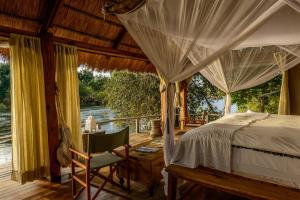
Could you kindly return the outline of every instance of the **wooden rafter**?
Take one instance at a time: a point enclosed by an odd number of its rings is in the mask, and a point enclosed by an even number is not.
[[[126,33],[126,31],[125,27],[122,27],[120,31],[117,36],[113,42],[113,43],[112,47],[114,48],[118,48],[119,45],[122,41]]]
[[[59,37],[55,37],[55,41],[61,43],[73,45],[79,47],[82,51],[91,52],[97,53],[103,55],[107,55],[115,57],[126,58],[135,60],[139,60],[148,61],[148,59],[144,54],[134,53],[129,52],[111,48],[103,47],[78,41],[72,40],[65,38]],[[12,28],[0,26],[0,36],[9,38],[11,33],[26,35],[31,36],[36,36],[39,34],[35,32],[30,32]]]
[[[86,43],[73,40],[71,40],[64,38],[55,37],[54,39],[56,42],[68,44],[73,45],[78,47],[80,51],[88,52],[91,53],[95,53],[99,54],[104,55],[115,57],[125,58],[135,60],[149,61],[147,57],[143,54],[129,52],[111,48],[98,46],[96,45]]]
[[[4,26],[0,26],[0,36],[9,38],[11,33],[19,34],[23,35],[32,36],[36,36],[39,34],[35,32],[26,31],[18,29],[8,27]]]
[[[42,26],[40,32],[47,32],[48,30],[53,24],[54,19],[57,14],[62,6],[64,2],[64,0],[47,0],[48,4],[45,5],[47,6],[46,11],[44,17],[42,21]]]
[[[75,7],[67,4],[64,4],[64,7],[78,13],[79,14],[92,18],[97,20],[101,20],[102,21],[118,27],[123,27],[122,24],[120,24],[108,19],[104,19],[104,17],[93,14]]]
[[[71,32],[73,32],[80,35],[93,38],[98,40],[102,40],[103,41],[112,43],[113,41],[109,38],[105,38],[107,37],[100,36],[93,34],[77,30],[66,27],[59,25],[55,24],[54,27],[64,30]]]
[[[69,28],[59,25],[55,25],[57,24],[53,25],[53,27],[54,27],[71,32],[73,32],[82,36],[89,37],[97,40],[101,40],[102,41],[111,43],[112,47],[116,42],[115,41],[117,40],[112,40],[109,38],[108,38],[101,36],[85,32]],[[139,47],[137,46],[132,45],[124,43],[120,44],[117,45],[122,45],[130,48],[139,49]]]
[[[2,15],[8,17],[14,18],[20,20],[25,21],[23,20],[28,21],[30,21],[36,23],[40,23],[38,20],[30,17],[24,16],[19,15],[15,14],[2,11],[1,10],[0,15]]]

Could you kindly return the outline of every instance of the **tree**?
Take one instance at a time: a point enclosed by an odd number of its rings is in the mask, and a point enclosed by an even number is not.
[[[79,70],[78,74],[79,82],[79,92],[81,105],[105,105],[105,97],[104,95],[105,85],[108,78],[100,74],[96,75],[94,75],[93,71],[88,69],[87,67],[84,67]]]
[[[160,114],[160,100],[159,83],[159,79],[152,75],[131,73],[127,72],[113,72],[110,79],[107,82],[105,92],[107,103],[109,107],[118,112],[120,117],[138,116]]]
[[[1,63],[0,66],[0,110],[2,110],[7,109],[10,105],[10,67],[8,63]]]
[[[265,94],[274,92],[276,92],[264,98],[265,104],[265,110],[269,112],[270,113],[277,113],[278,111],[278,107],[281,83],[281,76],[278,76],[273,79],[261,85],[257,86],[253,88],[243,90],[232,93],[232,103],[236,103],[240,112],[243,112],[249,109],[255,111],[259,112],[260,110],[260,96],[264,95]]]
[[[218,113],[220,112],[214,104],[214,102],[220,99],[224,96],[224,93],[214,86],[203,76],[199,73],[198,73],[193,76],[191,81],[188,87],[188,110],[189,114],[198,114],[204,111],[207,111],[211,113]]]

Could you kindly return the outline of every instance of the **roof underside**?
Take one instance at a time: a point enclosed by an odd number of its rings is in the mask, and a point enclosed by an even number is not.
[[[79,50],[79,64],[86,64],[95,69],[107,71],[116,70],[126,70],[138,72],[144,72],[157,73],[154,67],[123,26],[119,21],[116,16],[108,15],[104,16],[102,13],[103,0],[68,0],[62,1],[58,0],[54,1],[48,0],[22,0],[14,1],[0,0],[0,35],[7,37],[11,33],[16,33],[37,36],[44,32],[49,32],[54,34],[54,41],[77,46]]]

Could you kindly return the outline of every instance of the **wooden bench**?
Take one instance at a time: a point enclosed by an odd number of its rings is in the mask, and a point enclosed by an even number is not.
[[[215,170],[209,168],[201,167],[194,169],[171,164],[165,169],[169,173],[168,184],[168,200],[176,200],[177,178],[178,178],[193,182],[197,184],[201,185],[205,187],[214,189],[229,193],[235,195],[252,199],[277,200],[293,200],[300,199],[300,190],[278,185],[267,182],[257,180],[244,177]]]

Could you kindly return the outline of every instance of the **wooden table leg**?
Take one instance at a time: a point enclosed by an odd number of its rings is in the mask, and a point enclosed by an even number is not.
[[[167,199],[170,200],[176,200],[177,184],[177,178],[170,173],[168,173],[168,195]]]

